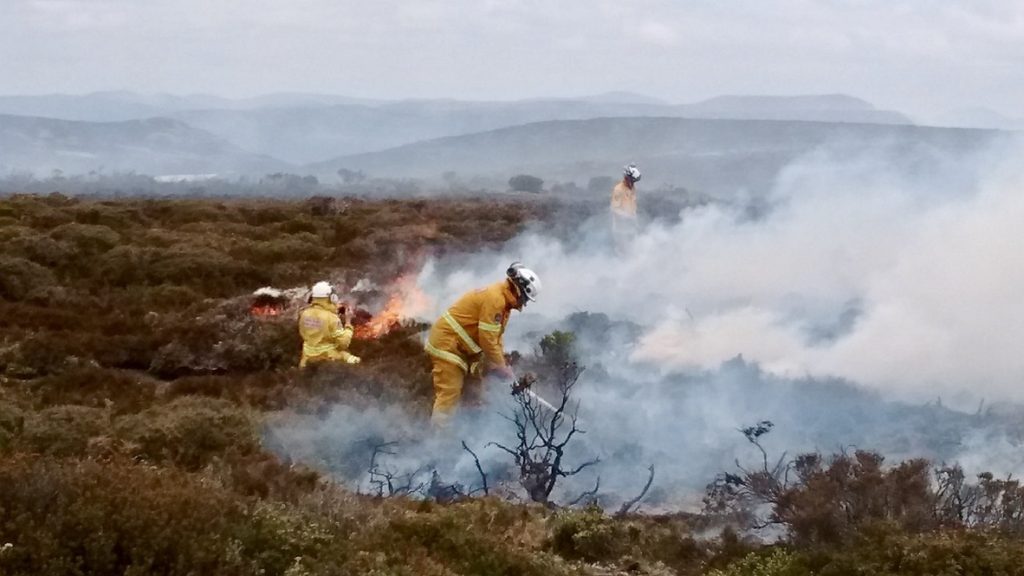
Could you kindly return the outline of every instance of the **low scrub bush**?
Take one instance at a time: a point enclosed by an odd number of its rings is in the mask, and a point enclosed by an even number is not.
[[[21,450],[33,453],[55,456],[77,456],[86,454],[94,441],[110,432],[111,414],[102,408],[69,405],[51,407],[29,413],[25,420],[23,432],[17,437],[15,446]]]
[[[115,423],[114,435],[131,446],[131,455],[149,462],[158,463],[167,462],[188,470],[196,470],[217,459],[232,455],[246,456],[259,450],[259,442],[254,423],[248,412],[228,402],[198,398],[181,398],[164,405],[159,405],[139,413],[118,419]]]
[[[156,399],[156,382],[137,373],[89,366],[45,377],[30,384],[31,395],[37,406],[46,407],[67,404],[71,404],[95,408],[110,408],[115,414],[137,412],[153,404]]]
[[[84,224],[72,222],[57,227],[50,233],[51,237],[66,242],[75,248],[75,257],[82,258],[92,257],[103,253],[118,245],[121,240],[121,236],[108,226],[91,224]]]
[[[100,464],[86,461],[18,458],[0,461],[0,509],[4,510],[6,522],[0,522],[0,540],[13,545],[0,556],[0,572],[11,575],[58,576],[68,574],[283,574],[295,557],[310,547],[323,543],[323,536],[310,538],[310,544],[296,545],[298,536],[317,536],[315,527],[305,526],[275,510],[247,506],[231,493],[173,469],[157,469],[120,463]]]
[[[60,268],[66,266],[74,256],[74,248],[66,242],[54,239],[45,235],[27,234],[7,241],[3,247],[3,251],[13,257],[22,257],[50,269]]]
[[[49,269],[36,263],[24,258],[2,255],[0,259],[0,298],[12,301],[19,301],[28,298],[32,291],[44,286],[55,284],[55,277]]]
[[[566,510],[555,516],[549,546],[555,552],[564,557],[592,562],[600,562],[616,559],[626,553],[629,544],[625,525],[621,522],[616,522],[604,515],[603,510],[595,506],[590,506],[581,510]]]
[[[39,377],[60,372],[68,366],[77,363],[80,351],[75,342],[61,339],[59,334],[40,332],[24,336],[17,343],[0,350],[0,365],[6,375],[18,378],[28,378]]]
[[[726,568],[722,570],[715,569],[708,572],[708,576],[803,576],[808,574],[807,568],[799,563],[798,559],[788,552],[779,548],[752,553],[738,561],[732,563]]]

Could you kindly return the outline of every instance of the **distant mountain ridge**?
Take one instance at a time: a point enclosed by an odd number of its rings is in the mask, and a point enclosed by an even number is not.
[[[878,109],[865,100],[841,94],[827,95],[787,96],[720,96],[696,103],[679,106],[680,116],[700,118],[780,120],[796,120],[830,122],[887,124],[913,124],[912,120],[902,113]]]
[[[275,159],[246,152],[219,137],[170,118],[155,118],[117,122],[84,122],[20,116],[0,115],[0,171],[27,170],[43,174],[58,170],[68,173],[87,173],[91,171],[134,171],[152,175],[202,173],[264,173],[290,168],[287,164]]]
[[[911,124],[911,120],[900,113],[878,109],[863,100],[843,95],[803,96],[724,96],[691,104],[671,104],[640,94],[618,92],[573,98],[554,98],[513,101],[408,100],[402,101],[381,101],[314,94],[285,93],[235,100],[205,95],[143,95],[127,92],[109,92],[75,96],[62,95],[0,97],[0,113],[50,117],[88,121],[120,121],[158,116],[172,117],[223,138],[252,153],[271,156],[300,165],[339,156],[383,150],[420,141],[467,134],[549,120],[573,120],[612,117],[655,117],[796,120],[891,124]]]

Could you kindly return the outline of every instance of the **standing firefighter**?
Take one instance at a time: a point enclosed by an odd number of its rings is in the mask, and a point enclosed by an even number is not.
[[[435,397],[432,414],[432,423],[436,426],[444,426],[457,410],[467,373],[475,378],[488,371],[511,381],[515,377],[504,356],[503,335],[512,309],[521,310],[527,302],[535,300],[541,288],[541,282],[536,273],[515,262],[507,271],[507,278],[489,286],[464,294],[437,320],[431,329],[425,349],[432,358],[433,367],[432,372]]]
[[[624,168],[623,179],[613,188],[611,199],[612,234],[616,251],[622,253],[637,233],[637,205],[635,185],[641,178],[641,173],[635,164],[631,163]]]
[[[344,312],[344,322],[339,318],[338,297],[333,288],[327,281],[320,281],[313,286],[310,294],[309,305],[299,315],[298,328],[304,344],[299,367],[305,367],[308,363],[329,362],[356,364],[360,362],[360,358],[348,352],[353,335],[350,310],[346,308]]]

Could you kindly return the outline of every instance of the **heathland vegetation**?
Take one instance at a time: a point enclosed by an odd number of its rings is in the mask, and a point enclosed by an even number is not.
[[[341,403],[363,406],[402,403],[413,414],[427,409],[430,392],[428,366],[413,335],[422,327],[404,324],[379,340],[356,340],[352,349],[366,361],[358,367],[300,373],[293,317],[251,315],[249,294],[259,286],[299,287],[327,275],[346,284],[382,285],[419,264],[426,255],[464,252],[501,244],[535,223],[552,223],[563,213],[558,203],[542,200],[363,200],[322,197],[291,201],[240,199],[81,198],[52,195],[12,195],[0,200],[0,568],[5,575],[123,574],[644,574],[1024,574],[1024,492],[1016,481],[983,476],[974,481],[956,467],[936,468],[923,460],[888,464],[871,452],[764,459],[758,467],[725,471],[710,482],[702,513],[641,514],[605,512],[592,503],[564,508],[506,501],[494,496],[438,498],[357,494],[332,482],[328,474],[282,458],[266,446],[263,423],[284,411],[316,416]],[[566,364],[565,335],[554,335],[541,346],[544,355]],[[758,448],[771,423],[759,423],[741,431]],[[752,535],[775,535],[767,545]]]

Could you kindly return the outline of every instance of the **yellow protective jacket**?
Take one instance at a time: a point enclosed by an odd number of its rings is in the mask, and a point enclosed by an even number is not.
[[[303,341],[302,357],[300,361],[300,367],[304,367],[308,361],[334,360],[351,363],[355,363],[359,360],[347,352],[353,336],[353,329],[349,327],[343,327],[335,306],[326,298],[315,298],[311,305],[301,311],[299,317],[298,328]]]
[[[637,207],[636,192],[635,188],[631,189],[626,185],[624,181],[620,181],[613,189],[611,199],[611,208],[613,215],[617,216],[636,217],[637,213]]]
[[[464,294],[437,320],[431,329],[425,349],[433,357],[459,366],[464,372],[468,372],[471,363],[482,360],[488,368],[503,368],[506,364],[504,355],[503,336],[511,311],[519,306],[516,288],[506,279],[489,286]]]

